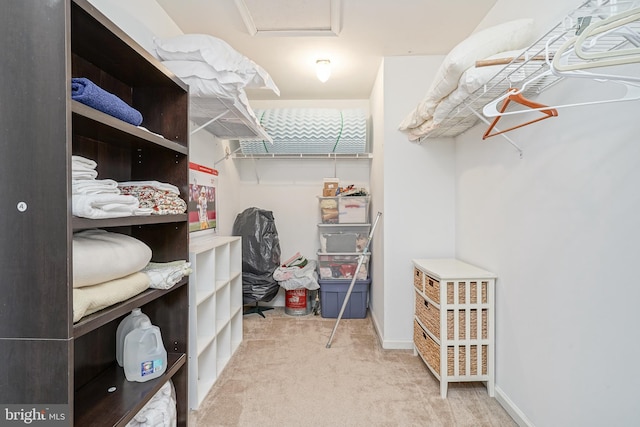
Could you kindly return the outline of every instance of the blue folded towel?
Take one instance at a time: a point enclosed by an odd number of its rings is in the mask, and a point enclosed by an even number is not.
[[[104,90],[87,78],[72,78],[71,86],[72,90],[72,99],[124,121],[133,125],[138,126],[142,123],[143,119],[141,113],[127,104],[118,97]]]

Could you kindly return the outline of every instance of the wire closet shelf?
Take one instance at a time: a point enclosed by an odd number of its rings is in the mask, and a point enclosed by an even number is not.
[[[481,112],[486,105],[504,95],[510,88],[519,87],[527,83],[521,92],[526,97],[536,96],[565,77],[550,71],[550,64],[554,54],[569,38],[573,37],[589,25],[640,6],[640,1],[588,0],[564,17],[563,20],[532,44],[505,66],[482,87],[478,89],[456,106],[442,122],[440,126],[421,139],[457,136],[475,125],[479,120],[486,121]],[[599,43],[598,51],[614,51],[628,45],[629,40],[622,42],[618,39],[612,39],[608,42],[604,37]],[[636,34],[640,34],[640,21],[629,24]],[[568,58],[567,60],[570,65],[576,59]]]

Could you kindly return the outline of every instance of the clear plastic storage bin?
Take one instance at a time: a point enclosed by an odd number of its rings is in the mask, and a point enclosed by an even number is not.
[[[325,224],[360,224],[369,222],[369,206],[370,196],[339,196],[335,197],[319,197],[319,202],[321,217],[321,222]]]
[[[356,270],[359,262],[360,254],[356,253],[326,253],[318,252],[318,272],[320,280],[341,279],[352,279],[356,274]],[[363,262],[357,275],[357,280],[363,280],[368,278],[369,255],[365,255]]]

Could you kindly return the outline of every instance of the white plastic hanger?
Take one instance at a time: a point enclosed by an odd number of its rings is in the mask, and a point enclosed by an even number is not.
[[[608,32],[640,19],[640,7],[591,24],[578,36],[573,37],[565,41],[557,50],[554,54],[550,64],[554,70],[560,73],[568,71],[572,71],[636,63],[640,63],[640,49],[635,48],[629,49],[615,49],[606,52],[590,53],[581,48],[586,38]],[[582,55],[591,55],[594,59],[578,62],[570,65],[567,60],[573,52],[577,55],[577,49],[580,47]],[[600,75],[601,78],[620,79],[628,79],[621,76]],[[632,81],[640,81],[640,77],[629,79]]]
[[[587,60],[630,55],[640,55],[640,34],[628,25],[640,18],[640,8],[635,8],[588,25],[578,36],[575,42],[575,52],[578,57]],[[597,47],[599,41],[605,36],[610,36],[614,35],[634,45],[636,48],[626,49],[615,49],[603,51],[591,52],[588,50]],[[592,39],[587,42],[590,37]]]
[[[552,109],[590,105],[627,101],[631,101],[640,100],[640,84],[622,81],[610,80],[607,81],[625,86],[626,90],[625,94],[620,97],[610,99],[589,101],[576,103],[571,103],[559,105],[552,105],[539,108],[531,108],[527,109],[501,112],[498,110],[497,105],[499,102],[515,92],[510,92],[487,104],[483,109],[483,114],[488,117],[492,117],[501,116],[521,114]]]
[[[577,37],[570,38],[554,53],[550,53],[550,45],[557,41],[559,37],[547,40],[546,47],[547,62],[550,68],[546,71],[535,76],[523,84],[520,89],[511,89],[501,96],[486,104],[482,113],[487,117],[522,114],[552,109],[617,102],[640,100],[640,77],[588,72],[578,67],[572,70],[560,71],[556,68],[556,63],[560,63],[568,55],[573,53],[573,45]],[[558,105],[510,111],[500,111],[498,104],[510,96],[524,91],[528,85],[551,74],[561,77],[572,77],[589,78],[595,81],[608,81],[625,86],[625,93],[621,96],[616,98]],[[606,60],[592,61],[599,64],[600,68],[604,62],[614,61],[615,65],[635,63],[640,63],[640,55],[626,55],[622,57]],[[629,12],[626,16],[632,16]],[[612,27],[606,27],[608,31]]]

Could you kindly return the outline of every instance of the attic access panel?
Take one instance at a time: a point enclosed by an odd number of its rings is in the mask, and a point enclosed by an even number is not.
[[[339,31],[341,0],[277,0],[266,2],[262,0],[234,0],[250,35],[283,36],[337,36]]]

